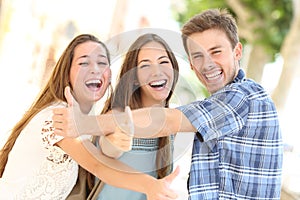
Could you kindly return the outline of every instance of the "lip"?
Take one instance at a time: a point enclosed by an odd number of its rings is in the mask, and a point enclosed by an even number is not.
[[[149,82],[148,85],[149,87],[156,90],[160,90],[166,88],[168,80],[167,82],[167,79],[160,79],[158,80],[154,80]]]
[[[100,79],[94,78],[90,78],[92,79],[87,79],[89,80],[85,81],[85,85],[89,90],[93,91],[97,91],[101,89],[103,84],[103,81]]]
[[[223,74],[223,71],[221,70],[215,70],[213,71],[204,73],[203,75],[208,82],[212,82],[217,81],[221,78],[222,78]]]

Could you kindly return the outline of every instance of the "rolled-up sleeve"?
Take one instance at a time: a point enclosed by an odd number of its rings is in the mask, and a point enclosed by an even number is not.
[[[249,109],[249,103],[247,99],[246,95],[237,90],[232,90],[232,88],[229,90],[224,89],[214,94],[208,98],[203,100],[194,102],[177,108],[182,111],[189,120],[202,136],[204,142],[222,137],[226,135],[236,133],[242,129],[246,121]]]

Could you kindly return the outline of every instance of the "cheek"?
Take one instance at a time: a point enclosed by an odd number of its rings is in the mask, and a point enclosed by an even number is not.
[[[147,76],[148,78],[147,73],[148,75],[147,70],[138,70],[137,73],[137,79],[139,83],[139,84],[143,85],[146,81],[147,83]]]
[[[107,79],[108,79],[110,83],[111,77],[111,71],[112,70],[108,69],[104,71],[103,76]]]
[[[174,71],[173,67],[169,67],[167,72],[170,76],[174,77],[175,69]]]
[[[71,86],[74,88],[75,83],[78,77],[78,71],[74,69],[71,68],[69,78]]]
[[[168,69],[168,71],[166,71],[167,76],[170,78],[170,82],[173,83],[174,81],[175,74],[173,68],[169,68],[171,69]]]

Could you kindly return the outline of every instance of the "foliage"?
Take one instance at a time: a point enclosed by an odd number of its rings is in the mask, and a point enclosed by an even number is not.
[[[256,0],[255,1],[251,0],[242,0],[243,4],[251,10],[251,12],[258,16],[263,20],[264,25],[256,30],[252,30],[258,32],[260,36],[255,42],[261,44],[266,47],[266,48],[272,56],[279,52],[284,38],[289,30],[290,24],[292,17],[292,0],[270,0],[266,1]]]
[[[281,44],[289,29],[290,24],[292,17],[292,0],[269,0],[265,1],[259,0],[239,0],[240,3],[250,12],[253,17],[249,18],[249,23],[254,22],[252,21],[258,19],[262,21],[262,25],[254,30],[250,30],[258,36],[254,42],[263,45],[268,53],[274,58],[276,54],[280,51]],[[180,10],[176,9],[176,4],[173,10],[175,19],[182,25],[190,18],[196,14],[200,12],[209,8],[227,8],[235,16],[235,12],[229,8],[231,8],[227,1],[221,0],[184,0],[184,9]],[[243,42],[246,38],[245,38],[241,38]]]
[[[174,8],[173,10],[173,14],[176,20],[182,25],[187,21],[193,16],[196,14],[200,13],[202,11],[211,8],[220,8],[227,7],[227,4],[222,0],[183,0],[184,4],[184,9],[183,9],[179,11],[178,9]]]

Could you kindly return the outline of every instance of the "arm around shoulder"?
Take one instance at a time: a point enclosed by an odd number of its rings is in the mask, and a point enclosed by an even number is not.
[[[148,108],[144,108],[132,111],[135,128],[134,127],[135,137],[161,137],[177,133],[178,132],[196,132],[197,130],[191,123],[188,119],[180,110],[173,108],[150,107]]]

